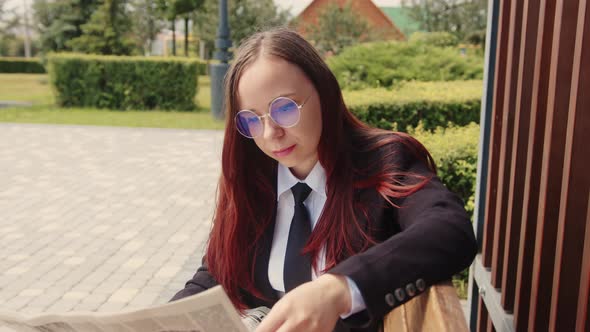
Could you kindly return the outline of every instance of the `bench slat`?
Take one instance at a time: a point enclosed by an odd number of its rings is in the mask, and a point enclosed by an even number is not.
[[[384,326],[384,332],[469,332],[460,302],[452,283],[449,281],[436,285],[432,286],[424,293],[418,296],[392,311],[385,317]]]

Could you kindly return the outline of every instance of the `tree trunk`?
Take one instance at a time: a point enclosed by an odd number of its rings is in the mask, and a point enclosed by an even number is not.
[[[175,31],[176,33],[175,24],[175,19],[174,17],[171,21],[172,35],[172,55],[175,56],[176,56],[176,36]]]
[[[188,57],[189,55],[189,49],[188,51],[189,43],[189,38],[188,40],[189,34],[189,29],[188,31],[189,25],[189,20],[188,16],[184,18],[185,22],[184,29],[185,40],[184,49],[185,57]]]

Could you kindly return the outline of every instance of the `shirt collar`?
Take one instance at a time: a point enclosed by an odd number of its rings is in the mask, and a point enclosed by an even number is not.
[[[288,168],[279,163],[277,175],[277,201],[281,195],[299,182],[305,182],[313,191],[326,197],[325,186],[326,188],[326,177],[325,170],[318,160],[308,176],[304,180],[300,180],[294,176]]]

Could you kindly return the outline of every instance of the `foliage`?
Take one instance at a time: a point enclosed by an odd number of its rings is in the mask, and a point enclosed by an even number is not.
[[[6,9],[6,0],[0,0],[0,55],[16,55],[13,49],[16,38],[13,29],[19,25],[19,19],[14,10],[10,10]]]
[[[48,80],[48,74],[4,74],[0,73],[0,86],[3,86],[0,90],[0,100],[6,100],[29,103],[42,106],[52,107],[61,110],[66,110],[62,108],[53,107],[55,100],[51,87]],[[199,75],[198,80],[198,87],[195,102],[198,106],[197,111],[210,112],[211,96],[210,80],[209,76],[203,76]]]
[[[272,27],[287,25],[289,15],[287,11],[280,10],[276,5],[273,0],[235,0],[233,1],[228,1],[228,12],[231,38],[235,46],[238,46],[243,39],[258,31]],[[205,0],[203,7],[192,15],[193,23],[194,33],[201,40],[205,42],[206,48],[211,52],[214,48],[214,44],[216,37],[219,20],[218,0]]]
[[[459,45],[459,41],[456,36],[448,32],[414,32],[410,37],[409,41],[415,43],[420,43],[432,46],[441,47],[455,47]]]
[[[175,0],[173,5],[175,13],[178,15],[184,15],[189,14],[199,9],[203,4],[204,0]]]
[[[465,37],[471,32],[485,30],[487,19],[486,9],[488,1],[484,0],[402,0],[402,6],[409,9],[409,14],[415,21],[420,22],[421,28],[429,32],[442,31],[449,32],[456,36],[459,40],[464,41]]]
[[[59,106],[72,107],[72,106],[105,108],[123,110],[146,110],[159,109],[194,110],[196,106],[194,102],[197,84],[198,64],[196,60],[179,58],[135,57],[99,56],[75,54],[55,54],[48,58],[48,70],[51,84],[56,93],[56,101]]]
[[[13,57],[25,57],[26,53],[25,48],[25,40],[22,36],[8,35],[3,40],[0,36],[0,56]],[[40,45],[38,39],[29,40],[31,55],[35,56],[40,53]]]
[[[89,21],[81,26],[82,30],[82,35],[71,40],[68,43],[74,51],[78,52],[108,55],[129,55],[136,52],[133,41],[130,39],[131,23],[127,18],[128,12],[127,6],[128,0],[105,0],[91,16]]]
[[[473,216],[476,184],[477,166],[479,131],[479,125],[472,123],[463,127],[450,126],[447,128],[438,127],[434,132],[427,131],[421,125],[408,133],[420,141],[429,151],[432,155],[437,166],[437,175],[448,188],[462,199],[469,215]]]
[[[14,58],[4,57],[0,57],[0,73],[46,73],[45,69],[40,59]]]
[[[0,0],[0,33],[6,33],[10,30],[15,27],[19,24],[19,19],[14,9],[7,9],[6,7],[7,0]]]
[[[342,6],[336,3],[331,3],[324,8],[318,15],[317,24],[309,27],[309,38],[317,49],[323,54],[338,54],[344,48],[363,41],[367,41],[376,38],[375,34],[371,32],[371,29],[367,20],[354,12],[350,0]]]
[[[450,125],[446,128],[440,127],[433,131],[428,131],[420,124],[414,129],[410,128],[409,133],[423,144],[431,154],[437,166],[437,175],[449,190],[458,195],[463,202],[468,215],[473,219],[477,173],[478,146],[480,131],[479,124],[471,123],[463,127]],[[460,297],[465,299],[467,295],[466,287],[468,278],[468,268],[453,277],[453,283]]]
[[[0,100],[9,100],[33,103],[32,107],[20,107],[4,108],[0,114],[0,122],[63,124],[98,125],[135,127],[179,128],[194,129],[223,129],[225,123],[214,119],[209,111],[210,105],[210,93],[209,76],[199,76],[199,86],[197,99],[199,108],[196,112],[158,111],[144,111],[128,110],[124,112],[113,110],[86,108],[65,108],[54,105],[54,99],[47,81],[48,74],[0,74]]]
[[[156,6],[161,16],[170,22],[170,27],[173,35],[172,50],[172,55],[176,55],[176,21],[180,15],[183,17],[185,22],[185,30],[188,31],[188,25],[191,14],[203,6],[204,0],[155,0]],[[188,32],[185,35],[185,55],[188,55]]]
[[[163,29],[164,25],[160,18],[156,0],[130,0],[130,5],[132,9],[130,10],[129,17],[132,23],[132,32],[131,37],[137,49],[142,50],[142,54],[146,55],[150,54],[152,47],[152,42],[156,37],[159,31]]]
[[[204,0],[155,0],[155,4],[162,17],[168,20],[175,20],[178,16],[190,14],[200,8],[203,4]]]
[[[398,82],[410,80],[427,81],[450,81],[459,80],[482,79],[483,75],[483,58],[478,56],[461,56],[456,48],[441,48],[427,45],[420,42],[377,42],[358,45],[346,49],[339,55],[327,59],[328,64],[334,73],[342,89],[359,89],[369,87],[390,87]]]
[[[86,24],[93,13],[100,4],[100,0],[62,0],[58,1],[46,0],[34,0],[33,6],[34,16],[41,42],[41,48],[44,53],[59,51],[71,51],[72,49],[68,42],[73,39],[82,35],[82,25]]]
[[[162,19],[171,20],[180,15],[188,17],[204,0],[62,0],[58,1],[48,0],[34,0],[35,20],[37,24],[44,52],[57,51],[74,51],[87,53],[110,54],[147,54],[151,49],[152,41],[163,27]]]
[[[476,30],[468,33],[465,38],[465,42],[469,44],[477,46],[483,49],[485,45],[486,37],[486,30],[484,29],[479,29],[481,30]]]
[[[458,125],[465,125],[471,122],[479,122],[480,108],[482,89],[482,81],[458,81],[454,82],[408,82],[392,90],[382,88],[353,91],[344,91],[344,98],[349,109],[361,120],[373,126],[385,129],[397,129],[404,130],[408,127],[416,127],[420,121],[425,130],[432,130],[439,126],[445,127],[449,122]]]

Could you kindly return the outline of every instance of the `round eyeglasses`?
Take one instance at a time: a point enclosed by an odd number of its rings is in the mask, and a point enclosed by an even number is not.
[[[310,94],[301,105],[297,104],[294,100],[286,97],[279,97],[273,100],[269,105],[269,110],[267,113],[260,116],[250,110],[242,110],[237,113],[235,117],[235,121],[236,127],[239,133],[248,138],[255,138],[262,135],[264,130],[263,119],[268,116],[274,123],[283,128],[289,128],[297,125],[300,119],[301,111],[302,108],[311,97]]]

